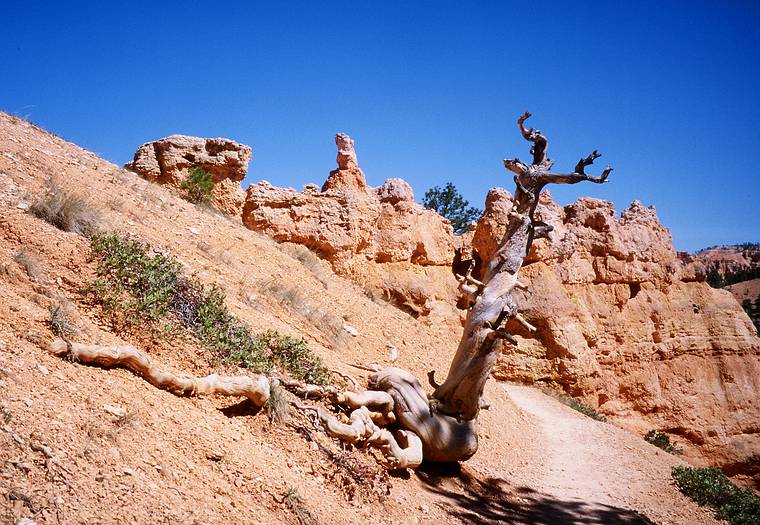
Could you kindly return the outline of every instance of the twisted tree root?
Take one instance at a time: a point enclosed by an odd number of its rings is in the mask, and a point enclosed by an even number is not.
[[[318,407],[293,403],[300,410],[315,412],[330,436],[349,443],[368,444],[380,449],[388,466],[392,468],[415,468],[423,461],[422,442],[413,432],[399,430],[394,434],[378,426],[395,422],[393,398],[388,393],[380,391],[341,391],[334,386],[309,385],[283,378],[282,384],[301,397],[326,400],[354,409],[350,415],[348,424],[341,422],[338,417]],[[56,339],[50,344],[49,351],[59,357],[70,357],[75,361],[105,367],[121,366],[128,369],[154,386],[177,395],[190,396],[209,394],[246,397],[257,407],[263,407],[269,399],[271,386],[279,383],[280,379],[263,376],[221,376],[213,374],[201,378],[185,375],[178,375],[160,369],[143,353],[131,346],[106,346],[69,343],[61,339]]]
[[[352,411],[349,417],[349,423],[341,422],[338,417],[316,406],[293,403],[296,408],[303,411],[313,411],[321,422],[326,433],[332,437],[353,444],[368,444],[379,448],[384,456],[387,466],[394,469],[415,468],[421,464],[423,459],[423,444],[419,437],[413,432],[406,430],[397,430],[395,435],[389,430],[377,426],[373,420],[372,414],[365,405]],[[383,392],[366,392],[383,394]]]
[[[201,378],[184,375],[176,375],[160,369],[153,365],[148,357],[131,346],[112,346],[88,345],[76,343],[68,343],[61,339],[56,339],[50,344],[49,352],[61,357],[69,356],[73,359],[80,362],[104,367],[123,366],[144,379],[152,385],[160,389],[166,390],[176,395],[190,396],[208,394],[216,394],[226,396],[240,396],[245,397],[258,407],[264,406],[269,399],[271,380],[264,376],[221,376],[213,374]]]

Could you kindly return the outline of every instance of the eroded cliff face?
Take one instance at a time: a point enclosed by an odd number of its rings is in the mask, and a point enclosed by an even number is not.
[[[528,320],[539,328],[533,336],[516,325],[512,328],[520,335],[518,348],[506,345],[494,373],[496,378],[553,384],[582,399],[617,421],[642,432],[655,427],[680,436],[692,446],[685,451],[728,466],[760,452],[760,341],[751,322],[730,293],[707,286],[701,266],[681,264],[673,248],[670,233],[658,220],[655,210],[636,201],[616,219],[612,203],[585,198],[561,209],[545,191],[536,216],[554,227],[551,240],[537,240],[519,275],[530,285],[519,306]],[[476,229],[472,245],[484,259],[491,255],[504,231],[512,195],[498,187],[489,192],[485,211]]]
[[[307,185],[302,192],[291,189],[277,188],[265,181],[249,186],[241,218],[245,225],[279,240],[305,245],[330,262],[335,272],[350,278],[371,292],[393,302],[414,315],[427,315],[439,309],[451,310],[456,300],[456,282],[449,268],[456,241],[449,221],[415,203],[411,186],[400,179],[390,179],[377,189],[369,187],[357,162],[352,140],[344,133],[336,136],[338,169],[332,171],[320,191],[315,185]]]
[[[544,191],[535,217],[554,227],[550,240],[536,240],[519,275],[530,287],[520,301],[520,311],[539,329],[533,335],[517,324],[508,328],[518,336],[519,346],[505,345],[493,375],[497,378],[556,386],[592,405],[621,424],[641,433],[655,428],[679,435],[688,455],[724,465],[729,471],[742,472],[743,461],[760,450],[760,342],[749,318],[729,292],[708,287],[704,263],[679,257],[673,249],[670,232],[660,223],[654,209],[635,202],[617,218],[611,203],[586,198],[562,208]],[[351,140],[345,133],[336,135],[337,165],[321,188],[309,183],[302,191],[275,187],[264,181],[251,185],[244,195],[239,186],[250,158],[250,147],[214,145],[216,140],[175,136],[142,146],[129,167],[152,181],[177,186],[191,166],[199,165],[214,174],[216,203],[228,213],[240,215],[245,225],[279,240],[305,245],[329,261],[335,271],[412,314],[442,326],[454,349],[461,332],[457,285],[450,268],[455,248],[473,248],[484,261],[490,258],[502,238],[513,198],[506,190],[494,188],[487,195],[485,211],[472,235],[454,236],[449,221],[415,203],[411,187],[401,179],[390,179],[378,188],[368,187]]]
[[[214,183],[213,202],[215,207],[230,215],[241,215],[245,195],[240,184],[246,176],[248,165],[252,158],[252,149],[248,146],[223,138],[203,138],[180,135],[173,135],[156,141],[148,142],[139,147],[132,162],[124,167],[135,172],[150,181],[165,185],[178,187],[192,168],[199,167],[212,174]]]

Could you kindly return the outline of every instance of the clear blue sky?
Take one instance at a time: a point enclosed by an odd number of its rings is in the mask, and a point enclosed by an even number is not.
[[[672,229],[677,249],[692,250],[711,244],[759,241],[760,168],[760,2],[729,0],[717,2],[320,2],[129,2],[2,2],[3,34],[0,40],[0,109],[22,116],[121,165],[141,143],[174,133],[228,137],[253,146],[254,156],[246,183],[264,179],[278,185],[300,187],[307,182],[321,182],[335,165],[334,133],[344,130],[356,139],[359,162],[373,186],[392,176],[410,181],[419,200],[428,187],[452,180],[472,204],[482,208],[487,188],[500,185],[513,190],[500,161],[507,156],[529,159],[527,144],[518,136],[514,120],[526,109],[535,114],[531,122],[550,138],[550,156],[566,171],[595,147],[603,153],[595,174],[609,161],[616,167],[609,184],[556,187],[551,191],[563,205],[584,194],[611,200],[619,211],[635,198],[656,206],[663,223]]]

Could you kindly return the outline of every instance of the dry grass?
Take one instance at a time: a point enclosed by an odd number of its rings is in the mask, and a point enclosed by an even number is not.
[[[342,319],[319,306],[312,305],[297,287],[284,284],[280,281],[273,278],[269,278],[259,282],[260,293],[269,296],[318,329],[329,338],[338,341],[344,333]]]
[[[99,229],[102,221],[100,211],[78,194],[66,191],[57,184],[53,182],[46,193],[32,204],[29,210],[33,215],[47,222],[64,231],[74,233],[88,237],[93,236]]]
[[[303,245],[291,243],[283,243],[279,245],[282,251],[303,264],[327,290],[332,273],[326,262],[322,260],[313,252]]]
[[[299,521],[303,525],[318,525],[317,521],[311,514],[306,507],[303,501],[298,494],[296,487],[291,487],[284,496],[284,501],[295,514]]]
[[[26,250],[22,249],[15,254],[14,260],[26,273],[32,281],[40,283],[44,281],[45,274],[44,266],[40,261],[28,253]]]

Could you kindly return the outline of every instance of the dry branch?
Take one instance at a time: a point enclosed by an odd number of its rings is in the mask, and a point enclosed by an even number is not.
[[[270,394],[270,380],[264,376],[221,376],[213,374],[201,378],[185,375],[177,375],[163,370],[152,364],[148,357],[131,346],[106,346],[69,343],[61,339],[55,339],[50,346],[50,352],[61,357],[70,356],[73,360],[88,364],[92,364],[104,367],[122,366],[128,369],[154,386],[178,395],[190,396],[210,394],[245,397],[258,407],[265,406]]]

